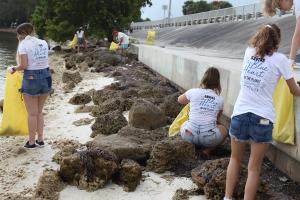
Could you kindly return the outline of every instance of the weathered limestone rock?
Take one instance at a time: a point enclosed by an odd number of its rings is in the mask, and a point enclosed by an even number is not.
[[[67,82],[63,87],[64,90],[68,92],[69,91],[70,91],[74,88],[76,87],[75,83],[70,81],[71,82]]]
[[[178,103],[178,98],[180,94],[178,93],[174,93],[176,94],[170,95],[164,98],[164,102],[160,105],[161,110],[163,111],[165,115],[172,118],[176,118],[178,114],[179,114],[183,107],[183,106]]]
[[[83,105],[79,106],[78,108],[76,108],[74,112],[77,113],[88,113],[92,112],[92,110],[97,106],[90,106]]]
[[[129,124],[134,127],[138,128],[142,128],[150,130],[153,130],[162,127],[166,125],[167,119],[163,112],[161,111],[162,110],[150,102],[145,100],[137,100],[133,105],[130,110],[129,115]]]
[[[82,105],[90,103],[92,100],[92,99],[89,95],[85,94],[75,94],[69,101],[70,104],[77,105]]]
[[[147,162],[147,168],[152,171],[159,173],[162,173],[166,171],[172,171],[176,166],[178,162],[185,162],[191,160],[195,160],[196,158],[195,146],[191,143],[180,139],[171,140],[169,139],[159,142],[157,142],[153,148],[152,152],[151,153],[150,158]]]
[[[91,124],[94,119],[87,118],[83,118],[83,119],[78,120],[72,123],[73,125],[78,126],[82,126]]]
[[[67,71],[64,71],[62,78],[62,82],[65,83],[73,82],[73,83],[77,84],[81,82],[82,80],[82,78],[79,72],[77,71],[71,71],[65,70]]]
[[[62,179],[66,182],[72,185],[78,186],[80,189],[84,189],[88,191],[94,191],[104,187],[107,182],[111,180],[113,176],[117,172],[118,168],[118,164],[116,155],[114,153],[104,150],[98,148],[98,149],[83,151],[74,154],[70,156],[63,159],[60,169],[59,173]]]
[[[120,169],[118,180],[119,184],[123,185],[123,187],[124,191],[129,192],[133,192],[140,183],[140,181],[142,177],[142,170],[140,165],[136,162],[132,160],[123,160],[121,164]]]
[[[54,148],[58,148],[60,150],[53,156],[52,160],[57,163],[60,164],[64,158],[70,156],[78,151],[76,150],[79,149],[80,149],[82,145],[78,142],[73,140],[62,140],[64,141],[55,142],[55,144],[53,146]]]
[[[119,130],[127,125],[127,121],[125,117],[123,116],[121,112],[117,111],[115,111],[101,116],[97,118],[96,119],[95,123],[92,126],[93,134],[92,132],[91,137],[94,137],[99,134],[108,135],[114,134],[118,132]]]
[[[115,99],[109,99],[107,100],[102,104],[96,107],[92,110],[92,114],[94,117],[98,117],[104,114],[108,114],[110,112],[115,111],[119,111],[121,112],[129,110],[133,104],[133,103],[134,102],[129,99],[117,98],[113,98]]]
[[[54,200],[58,200],[59,198],[59,192],[61,192],[63,190],[64,186],[64,184],[57,171],[51,170],[45,170],[43,173],[43,174],[39,179],[35,193],[35,199]]]

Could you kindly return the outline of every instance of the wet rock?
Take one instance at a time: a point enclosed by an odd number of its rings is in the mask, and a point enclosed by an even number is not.
[[[225,191],[226,179],[226,175],[227,169],[229,162],[230,158],[224,158],[220,159],[207,161],[202,165],[191,171],[193,181],[197,184],[199,188],[204,190],[206,197],[210,199],[221,200],[223,199]],[[247,177],[247,170],[245,166],[242,166],[241,173],[240,177],[235,190],[234,197],[237,199],[243,199],[244,193],[244,189]],[[261,192],[266,190],[264,183],[261,183],[259,190]]]
[[[133,101],[132,101],[128,99],[117,98],[115,99],[109,99],[102,104],[96,107],[92,110],[92,116],[97,117],[98,117],[104,114],[107,114],[113,111],[119,111],[121,112],[129,110],[133,104]]]
[[[2,100],[4,99],[0,100],[0,112],[3,112],[4,100]]]
[[[45,170],[43,173],[43,174],[39,179],[35,193],[35,199],[55,200],[58,200],[59,198],[59,194],[64,188],[64,184],[57,171],[51,170]]]
[[[172,140],[168,139],[160,142],[157,142],[154,147],[151,153],[150,158],[147,162],[147,168],[152,171],[159,173],[162,173],[166,171],[171,171],[175,169],[179,162],[187,162],[190,160],[195,160],[196,158],[195,147],[192,143],[178,139]]]
[[[75,153],[76,153],[78,149],[82,148],[82,146],[79,142],[72,140],[63,140],[61,141],[56,142],[53,144],[53,148],[59,148],[59,151],[53,156],[52,160],[57,163],[60,164],[64,158],[70,156]]]
[[[138,128],[142,128],[150,130],[153,130],[162,127],[166,125],[167,119],[163,112],[161,111],[162,110],[150,102],[145,100],[137,100],[133,105],[130,110],[129,115],[129,124],[134,127]]]
[[[91,106],[81,105],[83,106],[78,106],[80,107],[76,108],[74,112],[77,113],[88,113],[92,112],[93,108],[94,110],[96,106]]]
[[[70,156],[63,159],[60,169],[59,173],[62,179],[66,182],[72,185],[78,186],[80,189],[84,189],[88,191],[94,191],[104,187],[106,183],[108,183],[116,173],[118,169],[118,164],[116,155],[114,153],[104,150],[98,148],[98,149],[83,151],[74,154]]]
[[[92,132],[91,137],[94,137],[99,134],[108,135],[114,134],[116,133],[122,128],[127,125],[127,121],[126,119],[121,112],[116,111],[108,114],[103,115],[95,119],[97,120],[95,122],[92,126],[93,134]]]
[[[89,149],[100,148],[106,149],[113,152],[117,155],[120,160],[127,159],[134,160],[141,164],[145,164],[146,161],[149,157],[153,146],[156,142],[168,137],[167,136],[167,131],[158,129],[153,131],[146,131],[148,130],[133,128],[135,127],[126,126],[120,130],[117,134],[106,136],[102,135],[98,135],[95,139],[87,144]]]
[[[77,71],[65,71],[63,72],[62,81],[63,83],[67,83],[72,82],[76,84],[77,84],[82,81],[82,78],[79,72]]]
[[[178,103],[178,98],[180,94],[178,93],[174,93],[176,94],[170,95],[164,98],[164,102],[159,106],[166,116],[173,118],[176,118],[177,116],[181,111],[183,107],[183,106]]]
[[[69,101],[70,104],[77,105],[82,105],[90,103],[92,100],[92,99],[89,95],[85,94],[77,94],[73,96]]]
[[[85,118],[78,120],[72,123],[73,125],[77,126],[81,126],[88,125],[92,123],[93,119],[88,118]]]
[[[136,162],[132,160],[123,160],[120,166],[120,170],[118,180],[119,184],[123,185],[123,187],[124,191],[129,192],[133,192],[140,183],[140,181],[142,177],[142,170],[140,165]]]

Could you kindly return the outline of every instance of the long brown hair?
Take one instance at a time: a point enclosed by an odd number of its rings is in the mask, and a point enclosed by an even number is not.
[[[281,33],[280,29],[277,25],[273,24],[269,24],[262,26],[258,31],[252,38],[250,41],[250,46],[251,46],[256,49],[256,55],[262,58],[266,56],[266,55],[271,56],[274,52],[278,50],[281,38]]]
[[[264,3],[264,7],[263,11],[265,15],[270,16],[274,16],[276,14],[276,10],[280,8],[280,0],[265,0]]]
[[[25,37],[29,35],[32,35],[34,31],[34,28],[32,24],[28,23],[22,23],[24,24],[20,24],[16,29],[17,34],[21,36]]]
[[[203,77],[200,84],[200,87],[204,89],[209,89],[213,90],[219,95],[220,95],[222,90],[220,82],[220,74],[218,69],[213,67],[209,67],[211,68],[208,68]]]

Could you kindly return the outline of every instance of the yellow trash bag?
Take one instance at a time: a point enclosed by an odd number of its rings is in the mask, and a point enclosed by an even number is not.
[[[155,44],[156,36],[156,32],[154,31],[148,31],[147,40],[147,44],[150,45],[154,45]]]
[[[115,51],[119,49],[119,45],[117,44],[118,43],[112,42],[110,46],[110,50],[113,51]]]
[[[290,92],[289,88],[286,82],[283,78],[281,78],[275,91],[274,98],[275,111],[276,111],[277,118],[273,131],[273,139],[278,142],[283,143],[295,145],[295,123],[294,102],[294,98],[293,96]]]
[[[176,118],[172,124],[169,129],[169,137],[173,137],[179,134],[180,133],[180,129],[184,122],[186,122],[189,118],[190,103],[189,105],[188,103],[182,110]]]
[[[76,49],[75,48],[78,43],[78,38],[76,34],[75,34],[73,39],[71,43],[70,42],[70,46],[72,49]]]
[[[22,84],[23,75],[18,72],[11,74],[8,72],[6,76],[5,91],[4,103],[3,108],[3,113],[2,124],[0,128],[0,136],[23,136],[28,135],[29,131],[28,130],[28,116],[24,101],[21,94],[18,90],[21,88]]]

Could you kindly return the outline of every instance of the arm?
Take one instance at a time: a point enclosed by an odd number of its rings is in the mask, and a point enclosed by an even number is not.
[[[295,96],[300,96],[300,87],[298,87],[296,83],[294,78],[290,78],[292,79],[286,80],[286,81],[292,95],[293,94]]]
[[[224,110],[220,110],[217,117],[217,123],[220,123],[220,119],[222,115],[223,111]]]
[[[290,56],[290,59],[295,60],[298,50],[300,46],[300,17],[297,18],[296,26],[294,34],[292,41]]]
[[[121,37],[119,43],[121,45],[123,43],[124,39],[125,38]]]
[[[185,94],[182,95],[178,97],[178,102],[183,105],[185,105],[189,103],[190,102],[187,98]]]

